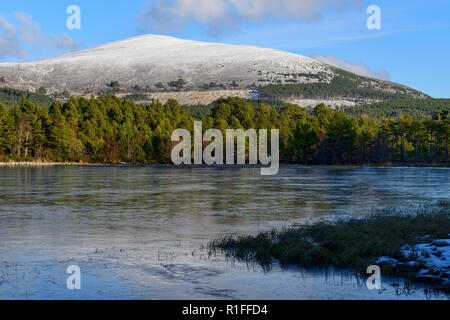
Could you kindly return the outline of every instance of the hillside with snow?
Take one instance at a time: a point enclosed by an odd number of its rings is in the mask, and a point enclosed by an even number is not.
[[[274,84],[281,85],[324,83],[331,83],[341,70],[331,66],[303,56],[272,49],[250,46],[232,45],[184,40],[166,36],[144,35],[49,59],[23,63],[0,63],[0,86],[31,91],[45,90],[48,94],[57,95],[62,93],[76,95],[100,94],[110,92],[121,94],[143,92],[154,98],[160,95],[170,96],[171,91],[175,98],[182,96],[206,96],[217,97],[212,91],[218,92],[224,96],[229,92],[239,96],[252,98],[251,91],[258,87]],[[398,91],[416,97],[422,97],[421,93],[403,86],[380,80],[358,77],[358,86],[393,93]],[[300,102],[302,97],[292,97]],[[195,91],[196,95],[188,94]]]

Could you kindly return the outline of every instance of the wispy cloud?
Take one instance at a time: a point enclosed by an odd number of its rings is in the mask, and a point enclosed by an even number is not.
[[[12,58],[25,59],[27,56],[26,46],[30,46],[36,50],[57,48],[57,49],[74,51],[78,49],[78,44],[75,40],[65,33],[58,36],[54,34],[45,34],[38,23],[34,21],[31,15],[21,12],[14,13],[15,21],[10,21],[0,14],[0,59]]]
[[[163,0],[155,0],[146,4],[140,16],[136,19],[137,23],[148,31],[165,32],[182,30],[188,22],[193,21],[207,24],[211,34],[216,34],[225,29],[236,29],[243,21],[250,22],[259,21],[268,18],[296,18],[309,21],[319,20],[326,11],[338,11],[353,8],[361,8],[363,0],[276,0],[175,0],[171,1]]]
[[[65,33],[62,33],[60,36],[52,35],[50,37],[51,42],[53,46],[62,50],[64,50],[75,51],[79,49],[79,45],[78,44],[75,40]]]
[[[4,16],[0,16],[0,59],[4,59],[8,57],[15,57],[21,59],[25,58],[26,54],[25,50],[22,47],[20,42],[18,33],[14,25],[8,21]]]
[[[372,69],[365,65],[361,63],[357,64],[351,63],[345,61],[330,55],[324,56],[315,54],[315,55],[310,56],[314,59],[327,64],[358,74],[363,76],[375,78],[383,80],[390,80],[391,78],[390,74],[385,70],[381,68],[377,70]]]

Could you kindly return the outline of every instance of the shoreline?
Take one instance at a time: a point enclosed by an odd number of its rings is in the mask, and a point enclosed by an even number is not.
[[[365,276],[367,267],[375,265],[381,268],[382,275],[390,277],[401,278],[411,284],[425,284],[436,290],[450,293],[450,202],[444,200],[439,203],[413,209],[386,209],[371,215],[360,217],[342,217],[331,220],[320,220],[309,224],[297,225],[288,228],[244,236],[227,236],[211,241],[208,245],[209,255],[221,254],[236,260],[259,265],[266,271],[270,271],[274,260],[278,261],[282,267],[296,266],[305,268],[332,267],[354,271]]]
[[[15,167],[62,166],[83,166],[90,167],[88,166],[107,167],[121,167],[125,166],[132,167],[163,167],[186,168],[209,168],[207,167],[216,168],[260,168],[265,166],[259,165],[252,165],[248,164],[240,165],[236,164],[232,165],[208,165],[204,164],[200,165],[178,165],[167,163],[168,164],[154,163],[100,163],[78,162],[62,162],[40,161],[6,162],[0,162],[0,167]],[[280,163],[280,167],[325,168],[450,168],[450,164],[426,164],[404,163],[367,164],[365,165],[345,164],[327,165],[311,165]]]
[[[0,167],[20,167],[41,166],[84,166],[97,165],[101,165],[99,164],[90,164],[78,163],[48,162],[0,162]]]

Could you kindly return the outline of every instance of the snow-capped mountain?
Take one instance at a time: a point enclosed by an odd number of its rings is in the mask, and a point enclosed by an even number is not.
[[[23,63],[0,63],[0,77],[3,81],[0,86],[32,91],[44,88],[51,94],[65,92],[76,95],[86,95],[92,93],[101,93],[113,88],[118,92],[131,92],[138,90],[151,93],[176,91],[189,92],[223,90],[249,90],[253,87],[261,85],[274,84],[329,82],[335,77],[338,69],[307,57],[278,50],[251,46],[220,44],[178,39],[173,37],[153,35],[144,35],[49,59]],[[367,78],[365,86],[377,86],[381,90],[395,91],[398,85],[374,79]]]

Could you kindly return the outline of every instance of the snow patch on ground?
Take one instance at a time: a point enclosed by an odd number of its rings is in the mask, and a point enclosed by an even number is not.
[[[193,41],[155,35],[145,35],[115,42],[49,59],[24,63],[0,63],[0,73],[5,79],[7,85],[18,89],[35,90],[41,87],[47,88],[49,92],[61,92],[65,90],[83,95],[87,92],[93,92],[106,89],[106,85],[112,81],[118,81],[122,89],[138,85],[149,90],[158,91],[155,86],[159,83],[165,87],[165,91],[177,91],[176,88],[171,88],[168,84],[179,79],[184,79],[184,91],[194,91],[203,85],[213,83],[218,86],[231,87],[233,82],[240,89],[245,89],[249,86],[269,84],[278,81],[292,81],[296,78],[303,83],[317,82],[319,75],[327,82],[331,80],[335,73],[331,66],[301,55],[273,49],[242,45],[234,45]]]
[[[288,99],[284,102],[287,102],[295,104],[300,106],[301,107],[315,107],[320,104],[323,103],[328,106],[333,108],[340,107],[353,107],[361,103],[361,102],[356,101],[348,99],[329,99],[325,100],[317,99]]]
[[[376,261],[377,264],[386,263],[390,264],[391,265],[395,266],[401,263],[401,262],[396,259],[386,256],[385,256],[378,258]]]
[[[437,239],[435,240],[417,244],[413,247],[406,245],[400,249],[407,262],[401,262],[393,258],[384,256],[377,259],[376,264],[385,263],[395,266],[424,266],[417,274],[417,278],[424,280],[437,280],[446,285],[450,285],[450,238],[448,239]],[[426,240],[431,237],[426,236],[421,239]]]

